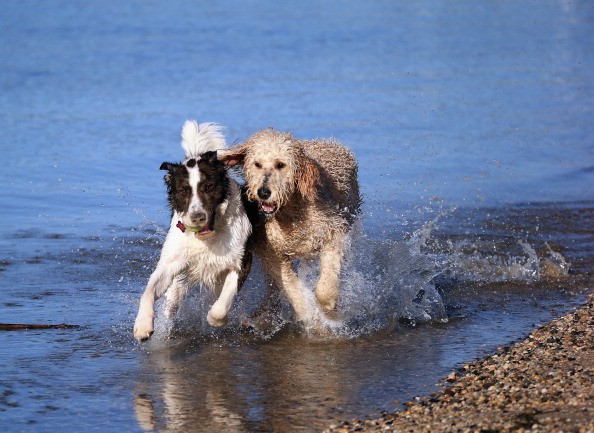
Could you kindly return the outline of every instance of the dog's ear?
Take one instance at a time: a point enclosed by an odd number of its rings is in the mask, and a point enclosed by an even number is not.
[[[169,172],[165,174],[164,179],[164,180],[167,185],[171,185],[172,173],[179,165],[180,164],[176,164],[168,162],[163,162],[160,167],[160,170],[166,170]]]
[[[162,170],[172,171],[177,167],[180,165],[178,164],[167,162],[163,162],[160,167],[159,169]]]
[[[316,186],[319,178],[319,171],[315,163],[311,158],[304,156],[301,160],[299,166],[299,172],[297,176],[297,187],[302,196],[306,199],[315,199],[317,192]]]
[[[216,166],[217,165],[221,164],[221,162],[218,157],[217,155],[217,151],[207,151],[201,155],[200,159],[205,161]]]
[[[239,164],[242,165],[245,159],[247,151],[247,146],[243,145],[238,147],[230,149],[218,155],[218,160],[222,162],[226,167],[232,167]]]

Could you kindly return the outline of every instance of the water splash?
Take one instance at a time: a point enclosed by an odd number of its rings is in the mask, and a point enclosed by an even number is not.
[[[305,334],[314,337],[324,337],[352,338],[383,330],[393,330],[396,324],[403,319],[416,322],[447,321],[443,300],[431,280],[441,272],[440,264],[431,257],[421,252],[421,244],[425,242],[433,225],[433,220],[408,240],[372,240],[364,234],[360,223],[354,226],[348,240],[348,246],[341,273],[341,290],[336,313],[330,318],[322,312],[316,301],[314,292],[319,274],[319,261],[300,261],[298,274],[304,284],[303,293],[311,314],[299,327]],[[192,290],[173,319],[165,318],[164,301],[158,302],[154,338],[168,339],[177,335],[198,335],[216,337],[229,330],[211,328],[204,318],[215,298],[207,289]],[[261,269],[256,266],[230,312],[230,321],[227,327],[237,330],[246,324],[246,319],[257,307],[257,301],[265,290],[266,280]],[[278,309],[269,313],[267,329],[256,328],[261,338],[268,339],[285,327],[296,325],[290,305],[283,298]]]
[[[359,224],[351,234],[351,244],[345,259],[341,281],[341,292],[338,308],[342,326],[334,326],[334,332],[341,336],[354,337],[382,330],[391,330],[398,321],[405,319],[416,322],[438,321],[447,320],[443,302],[432,281],[441,271],[439,263],[420,251],[424,236],[414,236],[407,240],[375,240],[365,236]],[[316,287],[310,276],[304,280],[309,282],[308,287]],[[430,223],[422,227],[421,231],[431,231]]]
[[[462,282],[491,283],[514,282],[512,281],[532,282],[541,281],[545,279],[560,279],[569,277],[571,265],[561,253],[552,249],[547,243],[544,244],[546,249],[538,248],[527,241],[518,240],[514,245],[496,243],[465,240],[457,243],[450,242],[444,260],[447,264],[445,272],[448,276]],[[436,255],[444,258],[444,252]]]
[[[153,238],[163,242],[167,235],[167,228],[162,226],[155,220],[148,216],[145,209],[132,204],[129,199],[129,190],[126,188],[117,188],[117,193],[119,197],[129,210],[130,209],[140,220],[140,224],[137,229],[146,231],[152,233]]]
[[[209,326],[205,318],[209,308],[215,299],[214,295],[205,289],[194,291],[173,320],[164,319],[164,307],[157,314],[156,335],[161,334],[166,339],[179,334],[217,337],[229,332],[243,332],[247,322],[260,338],[268,339],[287,326],[297,327],[306,335],[316,338],[354,338],[380,331],[392,331],[399,322],[420,323],[435,321],[447,322],[446,308],[440,292],[436,287],[436,277],[445,278],[461,283],[533,282],[545,278],[565,278],[569,273],[570,265],[560,252],[553,250],[547,243],[544,251],[538,250],[527,240],[510,240],[510,238],[484,239],[479,236],[466,235],[460,239],[448,237],[436,240],[440,220],[454,213],[456,209],[441,210],[410,235],[401,239],[372,239],[364,232],[361,221],[354,225],[350,234],[341,273],[341,288],[336,313],[330,317],[322,312],[315,299],[315,289],[319,274],[318,260],[300,261],[298,273],[303,285],[303,293],[311,315],[302,324],[296,324],[291,306],[283,298],[278,309],[267,310],[267,326],[261,327],[246,319],[254,313],[267,285],[263,270],[256,265],[230,312],[230,321],[226,330],[216,329]]]

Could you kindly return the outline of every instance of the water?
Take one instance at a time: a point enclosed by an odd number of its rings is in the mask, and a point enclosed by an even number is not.
[[[81,326],[71,330],[0,332],[0,426],[7,431],[318,431],[335,420],[376,414],[434,389],[436,381],[455,367],[524,336],[528,331],[575,306],[592,287],[594,224],[593,65],[594,6],[587,2],[544,1],[539,3],[470,1],[352,2],[309,3],[221,2],[205,4],[178,2],[4,2],[0,15],[0,117],[2,170],[0,174],[0,323],[69,323]],[[301,137],[336,137],[350,146],[358,156],[365,213],[344,268],[339,320],[331,338],[313,338],[291,324],[284,305],[282,328],[269,336],[254,335],[238,327],[262,294],[262,273],[257,267],[231,310],[231,327],[214,332],[204,322],[209,296],[197,290],[186,302],[174,326],[159,316],[153,341],[140,346],[131,335],[138,299],[156,262],[168,218],[160,162],[182,159],[178,133],[187,118],[224,123],[231,144],[270,124]],[[315,276],[315,267],[307,263],[301,274],[310,282]]]

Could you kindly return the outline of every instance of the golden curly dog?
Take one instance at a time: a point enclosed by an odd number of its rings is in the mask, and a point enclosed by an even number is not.
[[[269,128],[256,133],[239,146],[218,156],[228,167],[242,163],[246,181],[248,199],[258,206],[261,219],[254,227],[253,248],[274,283],[284,291],[295,311],[297,320],[306,321],[313,317],[306,304],[303,294],[303,285],[293,268],[293,260],[298,259],[320,258],[320,273],[315,292],[317,300],[326,312],[334,310],[339,293],[339,274],[344,253],[347,233],[358,214],[361,202],[357,177],[358,167],[353,153],[337,141],[320,139],[310,140],[298,140],[288,133]]]

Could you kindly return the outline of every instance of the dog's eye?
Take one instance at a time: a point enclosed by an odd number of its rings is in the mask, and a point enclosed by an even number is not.
[[[259,162],[255,162],[254,164],[256,168],[260,169],[262,168],[262,164]]]
[[[213,184],[211,183],[205,183],[203,186],[203,190],[204,192],[208,192],[213,189]]]
[[[182,197],[186,197],[190,196],[191,192],[191,189],[189,188],[181,188],[179,191],[179,195]]]
[[[286,165],[285,163],[281,162],[277,162],[275,166],[276,169],[279,170],[283,169]]]

